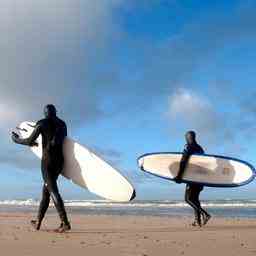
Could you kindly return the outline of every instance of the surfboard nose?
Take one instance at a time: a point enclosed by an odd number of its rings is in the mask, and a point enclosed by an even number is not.
[[[134,190],[130,200],[131,202],[136,196],[136,191]]]
[[[143,161],[144,163],[143,158],[139,158],[138,160],[138,164],[141,169],[143,168]]]

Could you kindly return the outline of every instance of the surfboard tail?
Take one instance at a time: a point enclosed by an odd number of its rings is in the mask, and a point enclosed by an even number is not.
[[[136,191],[134,190],[132,195],[130,199],[130,201],[131,201],[136,198]]]

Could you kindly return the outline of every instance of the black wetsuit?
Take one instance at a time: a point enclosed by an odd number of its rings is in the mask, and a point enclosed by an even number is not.
[[[204,216],[209,216],[209,214],[203,209],[202,209],[199,198],[200,193],[203,189],[203,186],[198,184],[192,183],[188,183],[186,186],[185,197],[185,201],[194,209],[195,215],[195,220],[197,224],[201,225],[201,215]],[[180,165],[180,171],[178,175],[178,179],[182,177],[185,170],[187,164],[191,155],[196,154],[203,154],[204,152],[203,148],[198,144],[195,142],[191,144],[186,144],[184,149],[183,154]]]
[[[50,198],[51,197],[58,212],[62,223],[68,224],[68,221],[63,201],[60,195],[58,190],[57,181],[58,177],[62,170],[64,161],[63,152],[63,144],[64,140],[67,135],[67,128],[65,122],[60,119],[56,116],[51,117],[47,118],[38,121],[33,132],[30,137],[26,139],[22,139],[18,137],[14,137],[14,141],[19,144],[27,145],[31,146],[35,145],[36,140],[41,133],[42,137],[42,142],[43,154],[41,163],[41,167],[42,175],[44,182],[42,193],[42,198],[39,209],[38,218],[39,226],[44,217],[47,210],[49,206]]]

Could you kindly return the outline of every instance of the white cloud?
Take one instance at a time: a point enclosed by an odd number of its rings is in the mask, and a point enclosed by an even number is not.
[[[232,140],[232,136],[229,129],[227,129],[227,125],[225,116],[217,110],[213,104],[209,100],[203,96],[195,92],[185,89],[177,89],[169,98],[169,106],[168,115],[174,127],[181,130],[183,133],[188,130],[195,130],[200,136],[201,139],[209,144],[221,141],[219,139]]]
[[[174,94],[169,98],[170,102],[170,112],[171,116],[175,117],[179,115],[185,116],[186,118],[191,119],[192,119],[197,116],[203,112],[211,110],[211,105],[206,99],[199,95],[190,91],[183,89],[179,89],[178,91],[174,92]]]

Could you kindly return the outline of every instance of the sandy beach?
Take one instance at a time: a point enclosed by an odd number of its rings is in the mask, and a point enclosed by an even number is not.
[[[159,256],[170,255],[205,255],[209,256],[214,255],[229,255],[236,256],[256,255],[256,219],[231,219],[217,218],[212,220],[207,227],[201,228],[195,228],[190,226],[190,218],[155,217],[129,216],[84,216],[76,214],[72,216],[72,231],[64,234],[58,234],[51,232],[59,222],[55,214],[48,215],[40,232],[35,232],[29,227],[29,222],[32,217],[32,214],[16,213],[1,213],[0,218],[0,246],[2,255],[36,256],[55,255],[109,255],[113,256],[118,255],[155,255]]]

